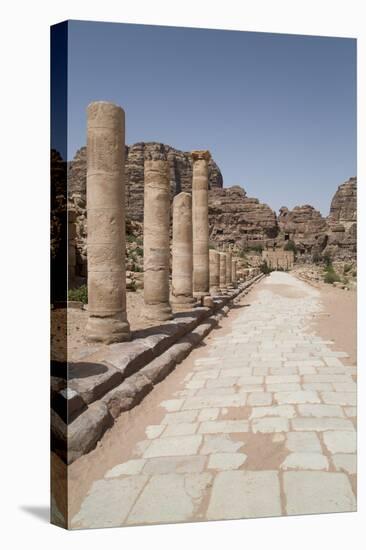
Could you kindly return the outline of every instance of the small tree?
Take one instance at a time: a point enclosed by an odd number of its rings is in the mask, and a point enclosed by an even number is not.
[[[333,268],[326,270],[324,277],[324,282],[329,284],[333,284],[335,282],[339,282],[340,280],[340,278]]]
[[[332,261],[331,256],[329,252],[327,252],[323,254],[323,260],[325,264],[326,267],[328,267],[332,266]]]
[[[272,269],[271,269],[266,261],[265,261],[261,264],[260,268],[261,272],[266,275],[271,273],[272,271]]]

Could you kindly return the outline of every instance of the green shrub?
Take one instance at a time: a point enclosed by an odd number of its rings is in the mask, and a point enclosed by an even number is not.
[[[329,284],[333,284],[334,282],[338,282],[340,281],[340,277],[338,275],[334,270],[335,269],[327,269],[324,275],[324,282]]]
[[[143,254],[143,248],[139,247],[137,247],[134,251],[134,252],[137,256],[141,256],[142,258]]]
[[[293,251],[295,255],[297,252],[297,248],[295,242],[292,240],[288,240],[285,245],[284,248],[285,251]]]
[[[323,256],[323,260],[326,266],[328,267],[332,266],[332,260],[330,255],[329,252],[326,252]]]
[[[68,292],[68,300],[71,301],[78,301],[84,303],[82,304],[87,304],[88,302],[88,294],[87,285],[83,285],[75,289],[69,289]]]
[[[353,267],[349,264],[345,264],[343,270],[344,274],[348,273],[351,269]]]
[[[265,261],[261,264],[260,269],[263,274],[268,274],[272,272],[273,271],[268,265],[266,261]]]

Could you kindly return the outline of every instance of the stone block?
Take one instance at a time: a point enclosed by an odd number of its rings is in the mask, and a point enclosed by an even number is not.
[[[341,512],[348,512],[356,510],[356,500],[349,481],[346,475],[342,473],[324,472],[284,472],[284,490],[286,498],[286,510],[289,515],[330,513]]]
[[[214,481],[210,500],[206,516],[207,520],[248,518],[257,517],[271,517],[281,515],[280,486],[277,472],[271,471],[238,471],[226,471],[218,473]]]
[[[92,450],[96,444],[108,428],[112,426],[113,420],[105,403],[99,401],[90,405],[87,410],[80,415],[69,425],[67,434],[68,450],[68,463],[73,463],[76,459]]]

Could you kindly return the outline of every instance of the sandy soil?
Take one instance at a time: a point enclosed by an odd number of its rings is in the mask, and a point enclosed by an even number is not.
[[[84,340],[85,328],[88,317],[88,311],[74,308],[58,308],[51,311],[51,334],[52,358],[61,361],[66,359],[65,327],[67,327],[68,360],[72,360],[73,354],[82,346],[84,347],[90,345]],[[132,331],[141,330],[154,325],[145,319],[143,315],[143,291],[137,291],[135,292],[127,292],[127,315],[130,325]]]
[[[325,339],[334,341],[334,349],[340,351],[345,351],[350,355],[349,359],[342,359],[347,364],[356,366],[357,362],[357,293],[354,291],[347,291],[325,284],[311,285],[315,287],[320,291],[320,297],[323,308],[323,314],[317,316],[313,324],[313,328],[319,335]]]

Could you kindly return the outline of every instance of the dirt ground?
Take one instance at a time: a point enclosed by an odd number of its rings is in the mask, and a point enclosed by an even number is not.
[[[344,359],[345,363],[354,366],[357,364],[357,295],[356,291],[347,291],[325,284],[319,284],[315,287],[320,291],[324,312],[315,319],[314,324],[314,329],[322,338],[334,341],[334,349],[345,351],[350,355],[349,359]]]
[[[71,308],[55,308],[51,314],[51,334],[52,358],[61,361],[66,359],[66,346],[64,337],[65,331],[65,326],[67,326],[68,353],[67,357],[68,361],[73,359],[73,354],[82,346],[84,347],[90,345],[84,340],[85,328],[88,317],[87,311],[83,309]],[[135,292],[127,292],[127,317],[132,331],[144,329],[152,325],[143,316],[143,291],[137,291]]]

